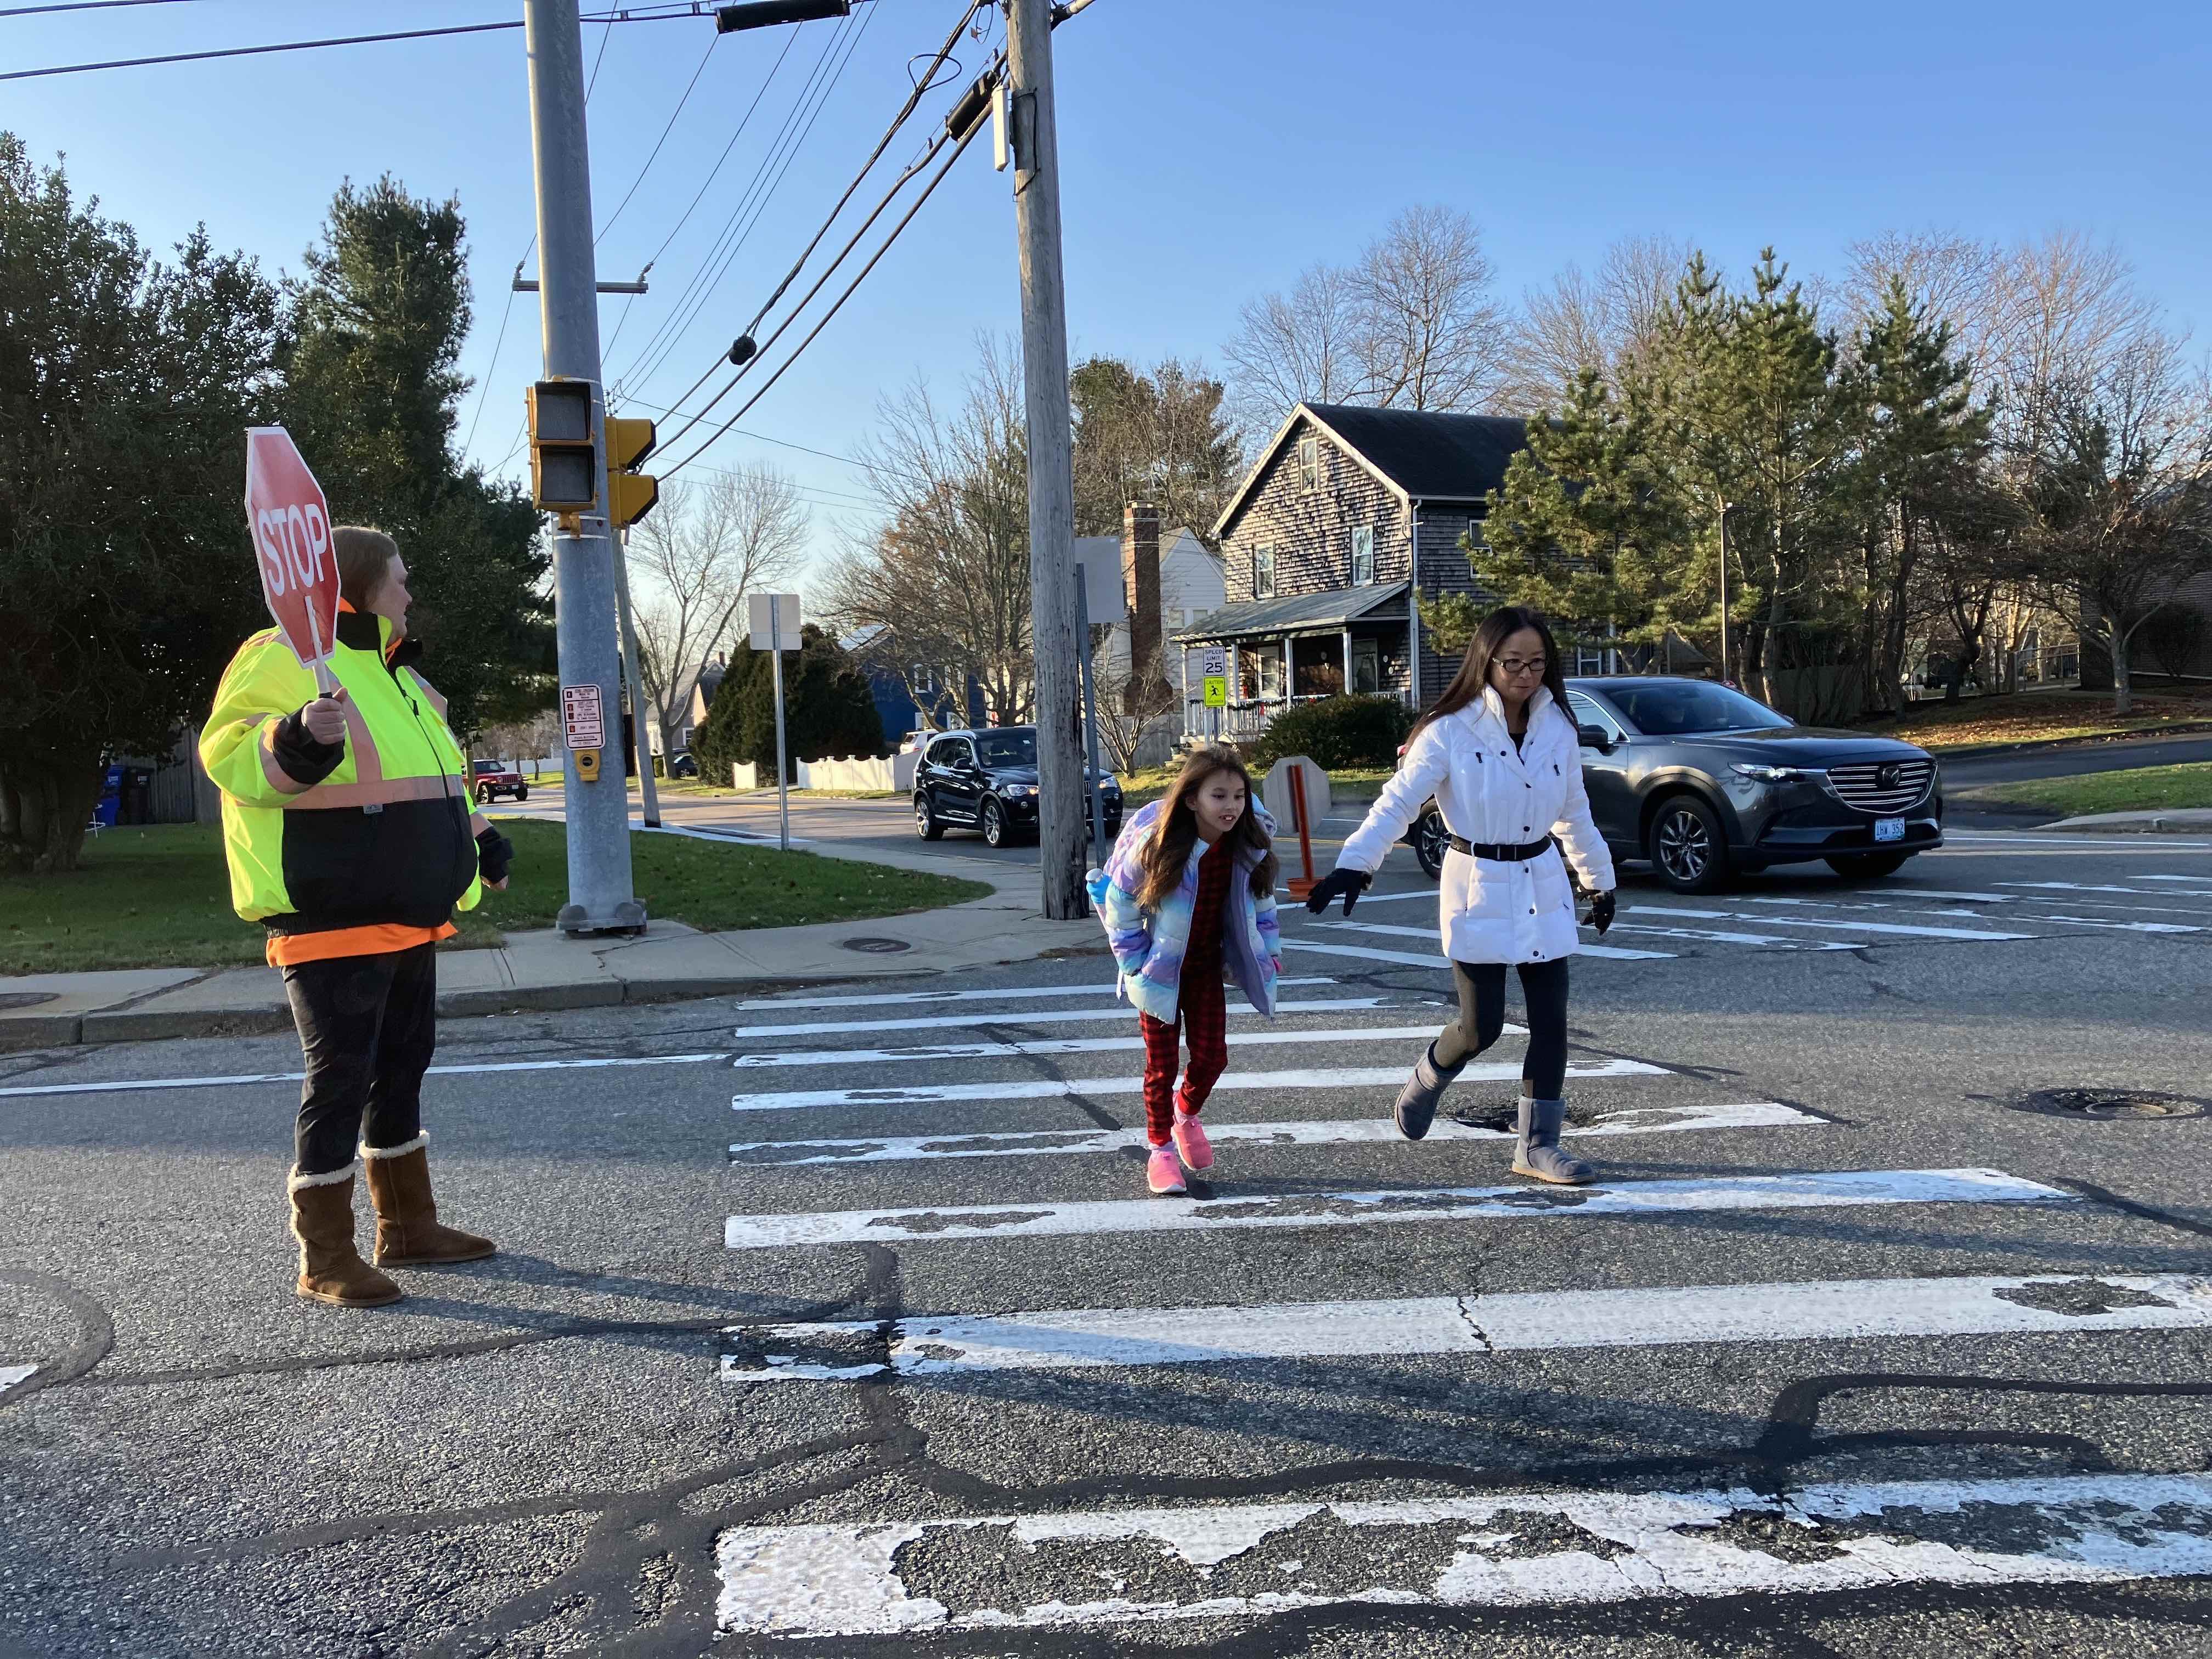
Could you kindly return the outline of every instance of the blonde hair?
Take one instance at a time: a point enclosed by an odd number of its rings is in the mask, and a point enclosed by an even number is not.
[[[371,527],[341,525],[331,529],[331,544],[340,584],[340,596],[357,611],[366,611],[370,595],[388,575],[392,562],[400,556],[396,541],[386,533]]]

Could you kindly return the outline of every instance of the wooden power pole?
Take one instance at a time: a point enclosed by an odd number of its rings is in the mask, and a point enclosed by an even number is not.
[[[1084,644],[1078,641],[1073,542],[1072,439],[1051,40],[1052,0],[1009,0],[1007,65],[1013,146],[1025,378],[1034,684],[1038,743],[1040,866],[1043,915],[1057,921],[1087,915],[1085,816],[1077,677]]]

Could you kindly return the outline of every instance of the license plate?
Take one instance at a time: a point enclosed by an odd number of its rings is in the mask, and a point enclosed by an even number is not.
[[[1876,842],[1900,842],[1905,835],[1906,821],[1902,818],[1876,819],[1874,827],[1874,838]]]

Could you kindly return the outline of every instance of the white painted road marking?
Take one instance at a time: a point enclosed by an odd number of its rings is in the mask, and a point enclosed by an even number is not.
[[[2139,898],[2154,896],[2142,890],[2113,884],[2080,884],[2055,881],[2012,881],[1997,884],[2004,886],[2035,890],[2072,892],[2124,894]],[[2193,889],[2166,888],[2156,890],[2156,896],[2212,897],[2212,889]]]
[[[1243,1306],[1048,1310],[980,1316],[912,1317],[895,1322],[886,1340],[881,1323],[854,1322],[732,1328],[760,1358],[726,1354],[720,1375],[729,1382],[843,1380],[890,1371],[906,1377],[959,1372],[1093,1368],[1326,1358],[1349,1358],[1717,1343],[2200,1328],[2212,1326],[2212,1279],[2174,1275],[2088,1279],[2045,1278],[1944,1278],[1680,1286]],[[835,1356],[886,1352],[884,1360],[838,1364],[801,1358],[826,1349]]]
[[[1118,988],[1117,982],[992,990],[910,990],[897,993],[744,1000],[734,1005],[739,1011],[882,1006],[927,1005],[1077,996],[1113,997]],[[1335,984],[1337,981],[1327,976],[1284,977],[1278,979],[1279,988]]]
[[[1474,1188],[1265,1194],[1202,1200],[1185,1198],[730,1216],[726,1224],[726,1244],[733,1249],[802,1245],[1306,1227],[1570,1215],[1643,1215],[1912,1203],[2079,1203],[2075,1194],[1988,1169],[1852,1171],[1634,1182],[1577,1188]]]
[[[130,1091],[301,1082],[302,1073],[293,1072],[147,1079],[122,1079],[103,1082],[0,1087],[0,1097]],[[433,1075],[481,1074],[707,1063],[728,1060],[732,1056],[727,1049],[710,1053],[441,1065],[428,1068]]]
[[[2006,895],[1930,889],[1908,884],[1899,884],[1869,890],[1881,896],[1995,903],[2013,902],[2012,898]],[[1784,902],[1776,899],[1761,899],[1754,902]]]
[[[21,1364],[17,1365],[0,1365],[0,1394],[3,1394],[9,1389],[33,1376],[40,1368],[37,1364]]]
[[[1697,942],[1711,942],[1784,950],[1852,950],[1859,947],[1849,943],[1820,943],[1734,932],[1654,926],[1646,924],[1615,922],[1613,930],[1622,933],[1674,938]]]
[[[842,1049],[738,1054],[729,1057],[732,1066],[742,1069],[796,1065],[891,1065],[926,1063],[942,1060],[1028,1056],[1078,1053],[1140,1051],[1145,1045],[1142,1036],[1127,1037],[1051,1039],[950,1044],[896,1049]],[[1416,1026],[1291,1030],[1266,1030],[1228,1032],[1225,1041],[1231,1046],[1326,1042],[1353,1042],[1434,1036],[1439,1022]],[[1032,1092],[1046,1093],[1041,1083],[1033,1086]]]
[[[1796,1487],[1782,1501],[1744,1489],[1678,1492],[1513,1492],[1449,1498],[1291,1503],[728,1528],[717,1540],[720,1629],[790,1637],[893,1635],[946,1629],[1112,1626],[1139,1620],[1252,1615],[1348,1602],[1448,1607],[1589,1606],[1644,1599],[1848,1592],[1900,1585],[2106,1583],[2197,1576],[2212,1571],[2212,1476],[2104,1474],[2044,1479],[1837,1483]],[[1041,1594],[1035,1562],[1045,1545],[1063,1583]],[[1763,1530],[1801,1533],[1806,1549],[1763,1547]],[[1140,1562],[1151,1600],[1116,1594]],[[1409,1541],[1409,1528],[1434,1528],[1433,1550]],[[938,1595],[957,1585],[958,1610]]]
[[[2155,933],[2194,933],[2204,931],[2203,927],[2164,922],[2130,921],[2054,915],[2047,915],[2016,912],[2027,920],[2078,925],[2115,930]]]
[[[1420,955],[1364,947],[1324,944],[1286,933],[1281,941],[1287,947],[1350,957],[1387,962],[1394,964],[1448,969],[1450,964],[1439,950],[1432,954]],[[1605,958],[1632,960],[1658,960],[1674,959],[1674,953],[1647,951],[1585,943],[1578,945],[1578,954]],[[1362,924],[1324,922],[1323,927],[1364,931]],[[1434,929],[1405,929],[1414,937],[1435,938]]]
[[[2014,848],[2062,848],[2073,852],[2085,848],[2107,851],[2135,853],[2163,857],[2175,851],[2212,851],[2212,842],[2177,841],[2166,836],[2097,838],[2075,834],[2039,836],[2025,832],[1958,832],[1947,833],[1947,842],[1985,843],[1993,849],[2003,850]],[[1930,850],[1938,854],[1954,849],[1948,848]]]
[[[1128,1128],[736,1143],[727,1149],[732,1162],[751,1166],[791,1167],[811,1164],[854,1164],[947,1158],[1090,1155],[1142,1149],[1149,1143],[1144,1128]],[[1569,1137],[1778,1127],[1820,1126],[1827,1121],[1778,1102],[1629,1109],[1607,1114],[1589,1127],[1567,1128]],[[1224,1124],[1207,1117],[1208,1137],[1216,1146],[1244,1142],[1266,1145],[1406,1144],[1391,1121],[1381,1118]],[[1466,1126],[1449,1117],[1438,1117],[1429,1132],[1427,1141],[1512,1139],[1513,1131]],[[1375,1073],[1375,1081],[1394,1085],[1402,1079],[1396,1072]]]
[[[1032,1100],[1080,1096],[1141,1093],[1140,1077],[1108,1077],[900,1085],[842,1090],[760,1092],[734,1096],[732,1109],[739,1111],[782,1110],[844,1106],[909,1105],[959,1101]],[[1401,1064],[1374,1068],[1335,1068],[1225,1074],[1213,1085],[1216,1092],[1247,1090],[1275,1091],[1305,1088],[1398,1087],[1404,1082],[1408,1067]],[[1571,1080],[1667,1075],[1663,1067],[1631,1060],[1609,1058],[1569,1066],[1565,1074]],[[1460,1081],[1468,1083],[1516,1080],[1523,1062],[1504,1060],[1472,1061],[1459,1075]]]
[[[2175,874],[2137,874],[2129,878],[2135,880],[2172,883],[2176,882],[2192,882],[2207,878],[2203,876],[2192,876]]]
[[[1825,918],[1807,920],[1751,913],[1686,908],[1668,906],[1638,905],[1628,907],[1632,914],[1698,919],[1748,921],[1769,925],[1812,927],[1917,937],[1992,942],[2010,942],[2033,939],[2033,935],[1969,929],[1947,928]]]
[[[738,1039],[922,1030],[964,1025],[1010,1025],[1132,1020],[1135,1010],[1125,1005],[1099,1009],[1067,1010],[1052,1009],[945,1012],[911,1018],[752,1025],[735,1028],[730,1035]],[[1364,997],[1281,1002],[1277,1007],[1278,1014],[1370,1010],[1385,1006],[1382,997]],[[1240,1003],[1225,1008],[1228,1017],[1259,1017],[1261,1011]]]

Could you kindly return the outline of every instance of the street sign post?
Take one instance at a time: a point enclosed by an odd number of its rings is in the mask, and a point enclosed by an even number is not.
[[[284,428],[248,428],[246,506],[265,601],[280,632],[301,664],[315,673],[319,689],[327,693],[335,685],[326,659],[335,645],[339,586],[326,502],[322,491]]]
[[[1218,738],[1221,716],[1217,711],[1224,710],[1228,702],[1227,653],[1223,647],[1208,647],[1204,651],[1201,662],[1202,704],[1209,711],[1207,720],[1211,736]]]
[[[1100,775],[1096,699],[1092,666],[1091,623],[1120,621],[1127,615],[1117,569],[1114,582],[1106,582],[1103,571],[1090,574],[1097,567],[1079,562],[1075,566],[1078,642],[1080,656],[1080,690],[1085,727],[1088,775],[1085,792],[1094,868],[1104,863],[1103,786]],[[1093,612],[1094,596],[1107,614],[1100,617]]]
[[[780,845],[783,851],[789,851],[784,692],[781,657],[787,642],[794,649],[801,643],[800,597],[794,593],[755,593],[748,595],[748,619],[752,648],[771,652],[776,740],[776,769],[779,800]]]

